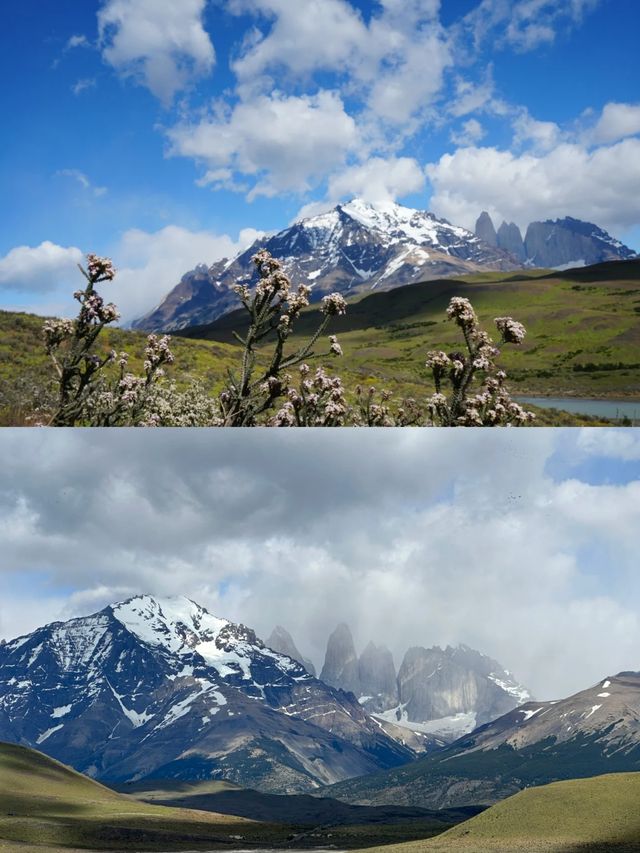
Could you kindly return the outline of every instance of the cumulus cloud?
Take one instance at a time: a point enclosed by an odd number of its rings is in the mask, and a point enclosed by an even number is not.
[[[525,146],[537,153],[546,153],[557,147],[563,138],[563,134],[559,126],[555,122],[535,120],[526,109],[518,109],[513,122],[514,137],[513,142],[517,148]]]
[[[370,202],[391,201],[408,194],[422,190],[425,183],[425,175],[423,170],[414,158],[400,157],[381,158],[374,157],[364,162],[349,167],[329,177],[327,194],[323,200],[306,204],[301,208],[296,219],[314,216],[332,208],[339,201],[358,197]]]
[[[167,106],[172,102],[176,93],[189,85],[192,80],[211,71],[215,61],[214,47],[201,21],[207,0],[180,0],[179,4],[171,0],[107,0],[98,13],[99,37],[104,60],[125,76],[131,76],[146,87]]]
[[[580,434],[557,430],[450,432],[429,431],[288,433],[172,432],[105,431],[98,436],[76,431],[53,433],[6,431],[0,435],[3,458],[0,517],[4,548],[0,587],[13,589],[10,606],[0,597],[0,618],[5,635],[33,625],[20,603],[48,598],[48,619],[89,611],[131,593],[188,594],[222,616],[250,624],[264,637],[277,622],[289,628],[301,649],[320,663],[328,634],[341,619],[351,623],[360,649],[370,639],[390,645],[397,659],[408,646],[463,641],[498,658],[542,698],[567,694],[620,669],[638,668],[640,584],[635,571],[639,524],[638,482],[601,486],[569,476],[553,479],[553,456],[560,445],[574,445]],[[604,464],[616,452],[607,439],[600,450],[595,430],[589,452]],[[607,555],[602,563],[593,562],[598,553]]]
[[[308,189],[312,180],[317,179],[341,164],[358,142],[358,131],[355,121],[346,113],[342,100],[336,92],[322,91],[312,96],[260,95],[247,102],[241,102],[225,117],[213,116],[193,124],[183,123],[169,131],[172,154],[193,157],[207,164],[217,177],[220,169],[230,169],[254,178],[255,182],[248,199],[262,195],[272,196],[282,192],[301,192]]]
[[[123,235],[113,254],[117,262],[117,277],[109,288],[109,298],[117,304],[125,323],[141,316],[157,304],[180,280],[187,271],[193,269],[200,263],[208,265],[224,257],[230,257],[251,244],[262,233],[251,229],[242,229],[237,241],[226,235],[217,235],[208,231],[193,231],[174,225],[169,225],[156,232],[148,232],[138,229],[131,229]]]
[[[461,129],[452,131],[450,137],[451,141],[456,145],[462,147],[472,146],[479,141],[485,136],[485,132],[480,122],[476,119],[470,119],[463,123]]]
[[[632,136],[640,134],[640,104],[631,104],[610,102],[605,105],[597,123],[590,135],[593,143],[611,143]]]
[[[62,283],[66,284],[74,279],[77,273],[76,266],[84,259],[80,249],[75,247],[63,247],[49,241],[44,241],[36,247],[20,246],[11,249],[4,257],[0,257],[0,289],[29,293],[31,292],[40,293],[52,292]]]
[[[439,215],[472,229],[480,210],[486,209],[498,220],[514,221],[523,229],[532,221],[569,215],[592,221],[613,231],[632,226],[638,222],[637,199],[640,193],[640,139],[628,139],[611,146],[603,146],[590,150],[582,145],[562,143],[544,155],[528,153],[516,154],[491,147],[467,147],[442,156],[439,161],[428,165],[425,171],[434,189],[430,207]]]
[[[263,15],[272,21],[272,28],[266,36],[259,32],[247,44],[245,49],[232,65],[242,85],[251,87],[272,69],[283,68],[295,75],[303,75],[319,70],[342,68],[357,61],[357,54],[367,35],[367,29],[358,12],[348,3],[341,0],[308,0],[303,4],[292,3],[288,0],[233,0],[229,8],[237,13],[249,11]]]

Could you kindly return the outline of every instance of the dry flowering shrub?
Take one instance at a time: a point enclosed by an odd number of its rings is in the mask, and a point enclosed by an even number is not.
[[[318,367],[314,374],[306,363],[299,366],[300,381],[297,388],[291,385],[291,376],[286,376],[285,402],[269,422],[269,426],[291,426],[332,427],[345,425],[349,414],[349,408],[345,399],[345,391],[341,379],[336,376],[329,376],[322,367]]]
[[[321,304],[323,318],[318,328],[308,341],[292,352],[284,351],[295,321],[309,303],[310,287],[301,284],[292,292],[291,284],[280,263],[265,250],[261,250],[252,258],[259,274],[259,281],[253,293],[244,285],[236,285],[235,290],[249,315],[250,322],[246,337],[233,333],[244,348],[240,374],[229,373],[227,385],[220,395],[221,426],[254,426],[260,422],[260,417],[273,410],[279,398],[286,397],[287,401],[276,417],[268,421],[274,423],[282,412],[282,420],[295,419],[294,389],[289,387],[290,379],[286,371],[318,356],[312,350],[326,329],[332,317],[346,313],[346,303],[343,297],[336,293],[325,296]],[[275,342],[266,364],[257,365],[257,349],[265,340],[274,338]],[[335,336],[329,336],[330,349],[322,355],[341,355],[342,351]],[[299,406],[300,417],[305,421],[304,406]],[[302,398],[302,385],[297,393]],[[311,381],[303,377],[302,382]]]
[[[432,370],[435,386],[435,394],[426,402],[430,418],[435,425],[446,426],[481,426],[522,425],[530,422],[536,417],[512,400],[504,383],[507,374],[497,368],[494,360],[501,354],[489,335],[480,328],[478,319],[469,300],[461,297],[453,297],[448,307],[447,315],[462,330],[467,352],[454,352],[432,351],[427,354],[426,366]],[[526,334],[523,325],[509,317],[499,317],[494,320],[501,335],[500,343],[521,344]],[[473,393],[473,385],[480,376],[482,385],[477,393]],[[449,395],[444,393],[444,382],[452,386]]]
[[[404,398],[400,404],[392,408],[391,402],[393,398],[391,392],[384,389],[378,392],[375,387],[364,388],[358,384],[355,390],[356,405],[352,415],[352,423],[356,426],[379,427],[399,427],[424,425],[424,409],[412,398]]]
[[[113,281],[115,270],[110,260],[90,253],[87,257],[87,269],[79,268],[86,280],[85,289],[74,292],[74,297],[81,305],[75,320],[65,319],[46,320],[42,329],[46,350],[52,360],[57,378],[58,392],[54,410],[48,422],[54,426],[89,425],[94,426],[136,425],[146,421],[154,410],[153,403],[158,398],[157,383],[164,374],[163,365],[172,363],[174,359],[169,346],[169,336],[148,335],[146,347],[143,376],[137,376],[127,370],[129,355],[125,352],[118,353],[114,350],[98,355],[93,349],[103,328],[120,318],[114,303],[106,304],[95,288],[98,283]],[[109,375],[104,368],[116,369],[116,379]]]

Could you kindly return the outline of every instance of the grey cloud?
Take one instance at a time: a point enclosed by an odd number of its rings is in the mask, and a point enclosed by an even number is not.
[[[91,611],[133,593],[188,594],[222,616],[252,625],[264,637],[279,623],[289,628],[302,652],[320,662],[326,638],[338,621],[350,622],[360,648],[370,639],[388,644],[398,659],[408,645],[465,642],[493,655],[541,695],[551,696],[575,690],[613,670],[633,668],[640,632],[636,611],[640,590],[622,583],[607,588],[605,567],[587,584],[581,555],[594,539],[615,559],[615,572],[626,584],[638,540],[632,486],[592,486],[553,481],[547,469],[556,447],[573,447],[574,455],[599,455],[598,441],[560,430],[481,430],[153,431],[4,431],[0,435],[4,474],[0,490],[0,514],[4,557],[0,574],[0,633],[15,633],[35,627],[26,607],[54,619]],[[628,451],[603,432],[602,458]]]

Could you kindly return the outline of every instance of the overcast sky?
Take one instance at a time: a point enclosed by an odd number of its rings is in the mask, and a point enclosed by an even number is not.
[[[89,613],[136,593],[187,594],[218,615],[250,625],[264,638],[278,622],[291,631],[302,653],[321,663],[328,634],[342,619],[350,624],[360,651],[369,639],[389,645],[398,665],[407,646],[464,642],[496,658],[542,698],[565,695],[623,669],[640,669],[640,433],[632,430],[358,430],[296,431],[6,430],[0,431],[3,476],[0,485],[1,572],[0,577],[0,636],[11,638],[47,622]]]
[[[481,209],[524,228],[533,220],[570,216],[594,222],[640,250],[640,64],[637,43],[640,8],[638,0],[184,0],[23,0],[4,4],[0,75],[11,83],[0,91],[0,113],[3,119],[3,156],[0,165],[0,305],[43,313],[72,311],[78,261],[89,251],[112,256],[119,273],[110,294],[128,321],[158,304],[186,271],[245,249],[262,232],[283,229],[292,220],[358,195],[372,201],[395,199],[472,229]]]

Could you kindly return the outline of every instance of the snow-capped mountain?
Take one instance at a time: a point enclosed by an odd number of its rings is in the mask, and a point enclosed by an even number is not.
[[[139,596],[90,616],[54,623],[0,646],[0,740],[33,746],[93,777],[116,781],[161,777],[189,779],[223,777],[243,785],[281,792],[309,790],[318,785],[400,764],[414,757],[412,752],[386,735],[353,698],[316,680],[296,661],[265,646],[249,628],[216,617],[186,598],[157,599],[149,596]]]
[[[258,240],[250,248],[231,259],[223,260],[208,268],[204,264],[187,273],[156,309],[133,323],[134,328],[149,330],[175,330],[211,322],[239,305],[233,286],[240,282],[251,286],[258,280],[251,259],[258,249],[264,247],[283,264],[294,285],[304,283],[312,286],[312,300],[332,291],[353,294],[377,288],[388,289],[409,283],[481,270],[508,270],[520,268],[521,264],[505,251],[485,243],[469,231],[437,218],[431,213],[408,208],[392,202],[370,204],[357,198],[326,213],[305,219],[270,237]]]
[[[395,728],[450,742],[458,737],[530,700],[531,696],[527,689],[496,661],[464,645],[426,648],[414,647],[407,650],[397,674],[390,651],[370,643],[358,658],[348,625],[341,624],[329,638],[321,679],[331,685],[354,693],[362,706],[380,722],[393,724]]]
[[[353,802],[378,804],[390,801],[438,808],[456,805],[494,802],[523,788],[558,780],[593,776],[605,773],[640,771],[640,672],[623,672],[604,679],[586,690],[557,701],[529,702],[464,736],[443,750],[412,763],[410,767],[397,769],[330,789],[330,795]]]

